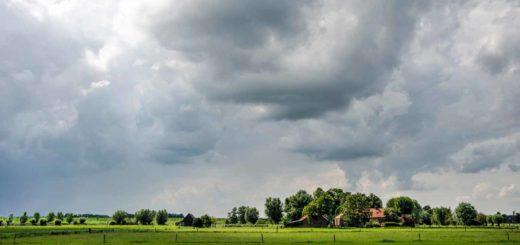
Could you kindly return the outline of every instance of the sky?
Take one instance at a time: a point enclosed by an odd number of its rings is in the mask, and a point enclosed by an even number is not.
[[[267,196],[284,198],[301,189],[311,192],[318,187],[338,187],[351,192],[375,193],[385,201],[399,195],[412,196],[422,205],[455,207],[459,202],[470,202],[481,212],[487,213],[520,211],[520,64],[520,1],[257,1],[80,1],[8,0],[0,2],[0,164],[0,214],[55,211],[110,214],[119,209],[134,212],[140,208],[166,209],[170,212],[204,214],[222,217],[234,206],[247,205],[262,208]]]

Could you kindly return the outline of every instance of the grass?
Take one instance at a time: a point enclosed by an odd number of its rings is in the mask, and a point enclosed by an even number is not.
[[[267,228],[239,227],[228,228],[220,227],[201,229],[196,229],[189,227],[178,227],[173,225],[159,226],[118,226],[90,225],[60,226],[13,226],[0,228],[0,244],[47,244],[99,244],[104,242],[108,244],[169,244],[176,243],[193,244],[197,243],[206,244],[242,244],[246,243],[289,244],[300,244],[304,243],[321,244],[335,243],[370,244],[380,244],[384,243],[401,244],[419,243],[430,244],[495,244],[499,243],[510,244],[520,244],[520,232],[518,228],[513,229],[483,228],[439,228],[384,228],[344,229],[310,228],[279,228],[271,227]],[[91,233],[87,232],[90,227]]]

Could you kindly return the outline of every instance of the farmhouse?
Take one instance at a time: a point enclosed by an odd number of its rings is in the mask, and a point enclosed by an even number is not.
[[[370,213],[370,220],[372,221],[376,221],[382,224],[384,217],[384,209],[380,208],[371,208],[369,209]],[[342,227],[345,225],[344,222],[344,214],[338,214],[334,219],[334,226],[337,227]]]
[[[325,215],[316,217],[312,216],[305,215],[299,219],[294,221],[289,222],[289,223],[285,225],[288,227],[326,227],[328,226],[330,222],[328,218]]]

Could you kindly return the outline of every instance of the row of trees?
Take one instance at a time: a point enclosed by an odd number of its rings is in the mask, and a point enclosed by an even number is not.
[[[265,202],[265,213],[271,223],[277,224],[281,222],[285,224],[291,221],[296,220],[305,215],[313,217],[326,217],[332,226],[334,217],[339,214],[343,214],[344,223],[348,226],[364,226],[369,223],[371,215],[369,209],[372,208],[383,208],[383,202],[379,197],[371,193],[367,195],[363,193],[354,193],[346,192],[338,188],[332,188],[326,191],[321,188],[317,188],[312,195],[307,193],[305,190],[301,190],[286,198],[283,205],[279,198],[268,197]],[[386,202],[385,217],[381,221],[391,225],[398,225],[413,226],[417,224],[432,225],[453,225],[457,224],[468,225],[478,225],[499,224],[504,222],[506,217],[500,213],[493,215],[486,215],[477,212],[471,204],[463,202],[458,205],[454,212],[449,208],[445,207],[440,207],[432,208],[427,205],[422,208],[418,201],[406,196],[392,198]],[[228,221],[233,221],[232,216],[228,216]]]
[[[228,214],[227,221],[226,219],[226,224],[245,224],[247,223],[256,224],[259,218],[259,211],[254,207],[245,206],[244,206],[237,207],[233,207],[233,208]]]
[[[65,213],[59,212],[56,214],[53,212],[48,213],[46,217],[42,217],[39,212],[35,212],[31,217],[24,211],[18,219],[20,225],[25,225],[29,223],[32,225],[39,225],[44,226],[50,223],[54,223],[54,225],[61,225],[63,221],[69,224],[86,224],[86,218],[75,215],[71,213]],[[8,226],[14,224],[14,215],[10,214],[8,218],[4,221],[5,220],[0,219],[0,226],[4,225],[4,223]],[[79,217],[77,220],[76,217]]]

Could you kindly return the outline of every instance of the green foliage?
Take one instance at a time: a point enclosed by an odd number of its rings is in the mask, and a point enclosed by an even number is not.
[[[41,217],[41,216],[39,212],[35,212],[33,216],[33,217],[36,221],[38,223]]]
[[[239,220],[238,219],[237,213],[237,209],[236,207],[232,207],[234,208],[228,213],[228,217],[226,221],[226,224],[237,224]]]
[[[455,213],[460,222],[464,224],[465,225],[471,225],[474,221],[477,216],[477,212],[475,208],[470,204],[465,202],[461,202],[457,207],[456,206]]]
[[[24,211],[22,215],[19,219],[21,225],[27,224],[25,223],[28,221],[28,217],[27,212]]]
[[[320,191],[319,187],[318,190],[314,192],[319,194],[305,207],[303,211],[303,215],[306,215],[314,217],[326,216],[330,222],[334,217],[336,212],[335,201],[329,193]]]
[[[477,215],[475,219],[475,223],[476,225],[480,225],[484,226],[487,225],[487,216],[485,214],[481,213],[477,214]]]
[[[74,217],[72,213],[67,213],[65,216],[65,220],[68,224],[72,224],[74,220]]]
[[[33,225],[37,225],[38,222],[33,218],[29,220],[30,224]]]
[[[181,221],[177,223],[178,225],[183,226],[191,226],[193,225],[194,217],[191,213],[188,213]]]
[[[392,208],[396,211],[399,216],[407,214],[412,215],[415,213],[419,213],[421,209],[421,207],[417,201],[409,197],[403,196],[389,199],[387,202],[386,207],[388,208]]]
[[[202,228],[204,224],[201,218],[194,218],[193,221],[193,227]]]
[[[383,219],[387,222],[400,222],[400,220],[399,216],[394,208],[389,207],[384,210],[385,218]]]
[[[64,218],[64,214],[62,212],[58,212],[56,216],[56,219],[63,220]]]
[[[201,215],[200,219],[202,222],[202,226],[205,227],[212,227],[210,226],[214,223],[212,219],[209,215],[206,214],[202,216]]]
[[[79,220],[79,223],[82,224],[86,224],[86,218],[81,217]]]
[[[387,221],[389,222],[385,222],[384,225],[386,227],[397,227],[401,226],[400,223],[396,222]]]
[[[505,219],[500,213],[496,213],[498,214],[493,215],[493,223],[497,225],[498,226],[500,226],[500,224],[504,223]]]
[[[2,226],[4,222],[4,220],[0,219],[0,226]]]
[[[56,216],[54,212],[49,212],[47,216],[48,223],[49,222],[55,221],[54,220]]]
[[[433,208],[432,221],[434,224],[439,225],[446,226],[444,225],[449,225],[452,220],[452,213],[450,208],[446,207],[441,207],[437,208]]]
[[[14,219],[14,215],[12,214],[10,214],[6,222],[7,227],[8,226],[13,224]]]
[[[40,219],[39,222],[40,226],[46,226],[48,222],[46,219]]]
[[[255,224],[257,221],[259,217],[259,211],[254,207],[249,207],[246,209],[246,213],[245,215],[246,221],[252,224]]]
[[[271,223],[277,224],[280,222],[283,215],[282,213],[283,209],[281,201],[279,198],[274,198],[270,197],[266,199],[265,204],[265,213]]]
[[[302,217],[303,211],[304,208],[312,201],[313,197],[310,195],[304,190],[299,190],[297,193],[285,199],[284,208],[285,214],[286,212],[287,217],[286,221],[289,221],[296,220]]]
[[[54,225],[59,226],[63,223],[62,222],[60,219],[55,219],[54,221]]]
[[[343,214],[344,214],[343,218],[348,226],[363,227],[370,219],[370,213],[369,209],[371,204],[371,199],[362,193],[357,193],[348,196],[342,206]]]
[[[382,200],[379,197],[372,193],[371,192],[368,196],[370,209],[371,208],[382,208],[383,206]]]
[[[243,224],[247,223],[246,216],[246,212],[248,208],[249,207],[244,206],[240,206],[237,211],[238,221],[242,224]]]
[[[431,225],[432,223],[432,216],[431,212],[428,211],[430,210],[423,210],[420,212],[419,219],[419,223],[422,224],[427,225]]]
[[[156,223],[159,225],[165,225],[167,223],[168,219],[168,214],[166,210],[165,209],[157,211],[156,218]]]
[[[115,223],[116,224],[120,225],[124,224],[126,219],[127,219],[128,215],[125,211],[121,210],[117,210],[113,215],[112,218]]]
[[[155,214],[155,212],[149,209],[142,209],[135,213],[135,218],[137,222],[143,225],[149,225],[153,222]]]
[[[492,226],[494,225],[494,221],[493,216],[495,215],[487,215],[486,219],[486,223],[489,224],[493,225]]]

